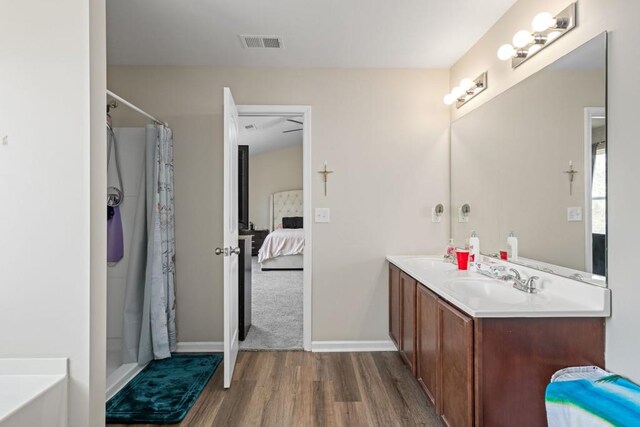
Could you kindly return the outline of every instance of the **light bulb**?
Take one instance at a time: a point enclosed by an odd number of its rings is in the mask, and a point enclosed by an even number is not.
[[[547,36],[547,43],[549,43],[556,39],[557,38],[562,34],[560,31],[551,31]]]
[[[454,87],[451,91],[451,93],[456,99],[463,95],[466,92],[461,87],[457,86],[458,87]]]
[[[532,40],[532,36],[530,32],[527,30],[522,30],[517,32],[514,36],[512,41],[514,46],[517,48],[522,48],[529,44]]]
[[[468,78],[463,78],[465,79],[462,79],[459,85],[465,92],[467,91],[476,85],[474,81]]]
[[[539,51],[542,47],[542,45],[540,44],[534,44],[529,48],[527,52],[527,56],[530,56],[534,54]]]
[[[500,60],[507,60],[513,57],[514,56],[515,50],[513,46],[509,44],[506,44],[501,46],[498,50],[497,55]]]
[[[546,12],[541,12],[535,16],[532,22],[532,27],[535,32],[541,32],[545,31],[549,28],[556,25],[556,20],[550,13]]]
[[[454,103],[456,101],[456,97],[455,96],[451,94],[448,94],[444,96],[443,100],[446,105],[450,105]]]

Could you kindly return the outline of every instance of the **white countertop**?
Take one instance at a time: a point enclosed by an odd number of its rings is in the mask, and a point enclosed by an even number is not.
[[[525,278],[535,275],[541,277],[538,283],[539,293],[531,294],[515,289],[510,282],[492,279],[472,270],[462,271],[452,264],[444,261],[442,256],[387,256],[387,260],[447,301],[472,317],[483,318],[528,317],[608,317],[610,313],[610,289],[587,284],[519,266],[515,266]]]

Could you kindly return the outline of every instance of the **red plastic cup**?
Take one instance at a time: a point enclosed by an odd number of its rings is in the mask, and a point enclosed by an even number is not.
[[[507,251],[503,250],[501,250],[500,253],[500,257],[502,260],[506,260],[508,259],[508,255]]]
[[[470,251],[466,250],[457,249],[456,252],[457,261],[459,270],[466,270],[468,269],[469,257],[469,252]]]

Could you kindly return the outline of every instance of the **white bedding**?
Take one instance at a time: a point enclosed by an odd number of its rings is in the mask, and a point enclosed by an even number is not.
[[[264,261],[275,257],[300,254],[303,254],[304,250],[304,229],[277,229],[268,235],[258,253],[258,262],[262,263]]]

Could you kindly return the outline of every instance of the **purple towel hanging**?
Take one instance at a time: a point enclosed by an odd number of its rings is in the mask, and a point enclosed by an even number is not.
[[[121,216],[119,206],[109,207],[107,208],[112,210],[113,215],[108,211],[107,232],[107,262],[114,263],[118,262],[123,258],[124,252],[123,232]]]

